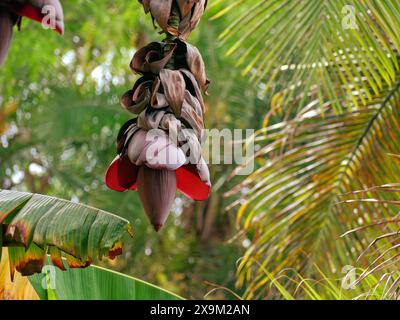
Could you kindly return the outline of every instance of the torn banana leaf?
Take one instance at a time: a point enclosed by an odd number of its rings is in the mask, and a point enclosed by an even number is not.
[[[131,234],[131,227],[128,221],[117,216],[98,209],[56,198],[42,195],[12,191],[0,190],[0,219],[1,229],[0,246],[8,247],[9,253],[11,278],[16,270],[25,276],[41,272],[45,259],[46,254],[49,254],[53,263],[62,270],[66,270],[62,260],[62,256],[67,257],[67,263],[70,268],[83,268],[89,266],[94,259],[101,259],[105,256],[111,259],[122,253],[123,236],[127,233]]]
[[[14,281],[11,281],[9,261],[7,248],[3,248],[2,251],[0,248],[0,253],[3,252],[3,258],[0,263],[0,300],[38,300],[39,298],[36,292],[30,283],[29,279],[18,274],[15,275]]]

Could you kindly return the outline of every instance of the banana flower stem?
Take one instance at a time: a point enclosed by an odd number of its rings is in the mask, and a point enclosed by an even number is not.
[[[176,4],[174,1],[171,10],[171,15],[168,24],[177,31],[180,23],[180,16],[179,9]],[[166,45],[164,49],[164,54],[167,55],[172,46],[174,41],[177,37],[169,33],[166,33],[166,37],[164,41],[166,42]],[[174,57],[173,55],[168,63],[167,62],[166,68],[169,69],[174,69]]]

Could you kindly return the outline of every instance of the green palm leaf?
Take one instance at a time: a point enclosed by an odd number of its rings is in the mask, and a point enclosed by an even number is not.
[[[395,0],[379,1],[305,1],[278,0],[272,1],[254,0],[229,2],[221,0],[213,4],[221,10],[213,17],[218,18],[229,12],[226,17],[232,23],[220,37],[222,44],[226,46],[228,55],[233,55],[238,59],[237,66],[243,66],[243,75],[248,75],[263,91],[274,94],[266,120],[277,111],[284,110],[284,121],[267,126],[256,134],[253,142],[261,148],[255,158],[258,170],[245,179],[227,195],[243,194],[230,207],[239,206],[237,224],[252,242],[238,267],[238,285],[246,285],[245,298],[267,297],[268,281],[286,267],[294,275],[305,272],[305,276],[313,275],[312,264],[322,265],[325,274],[338,278],[343,267],[357,262],[357,258],[379,234],[375,229],[360,237],[355,233],[339,238],[347,231],[380,219],[390,219],[396,214],[395,203],[386,201],[380,210],[376,210],[373,202],[359,202],[351,208],[337,204],[343,200],[339,195],[400,179],[400,170],[394,159],[386,154],[398,154],[400,150],[399,121],[400,102],[399,55],[400,5]],[[353,10],[356,29],[344,26],[350,13],[347,9]],[[358,262],[366,268],[371,261],[366,257]],[[268,278],[262,270],[269,270]],[[290,273],[286,284],[290,285]]]
[[[374,96],[378,94],[383,87],[393,85],[399,66],[397,59],[397,53],[400,48],[399,34],[400,26],[400,7],[398,1],[394,0],[379,1],[371,0],[360,1],[356,0],[316,1],[276,0],[272,1],[258,0],[234,1],[220,0],[213,4],[222,8],[213,18],[218,18],[226,14],[231,23],[220,36],[221,43],[227,47],[227,55],[234,55],[237,59],[237,66],[243,67],[242,75],[248,75],[257,83],[262,84],[262,90],[279,93],[280,98],[278,107],[284,106],[290,110],[287,105],[292,98],[303,94],[300,98],[299,109],[307,104],[307,95],[303,93],[313,91],[317,97],[321,106],[326,101],[330,101],[335,110],[339,111],[343,108],[370,104]],[[338,101],[338,96],[345,100],[345,105]]]
[[[262,146],[255,159],[259,164],[259,169],[248,177],[227,195],[233,195],[243,190],[248,190],[234,205],[240,205],[237,221],[239,226],[253,236],[253,244],[247,251],[239,266],[239,285],[247,281],[247,293],[250,298],[257,292],[265,290],[265,276],[261,268],[268,268],[274,274],[284,267],[290,267],[299,272],[306,271],[311,261],[316,261],[331,271],[340,269],[345,265],[355,263],[358,253],[362,252],[369,244],[368,236],[361,240],[356,235],[339,240],[340,235],[359,224],[369,223],[376,219],[394,216],[394,211],[387,207],[383,210],[377,211],[366,205],[358,206],[358,210],[349,211],[338,205],[340,195],[369,186],[380,185],[391,179],[400,179],[400,169],[395,159],[386,154],[400,152],[400,83],[382,92],[382,97],[377,97],[368,105],[355,110],[336,115],[331,104],[325,104],[324,110],[314,108],[316,101],[305,108],[292,120],[274,125],[259,131],[255,138],[255,143]],[[253,260],[261,261],[261,267],[254,265]]]
[[[12,277],[15,269],[25,275],[30,275],[36,272],[41,273],[47,251],[51,256],[53,263],[61,269],[65,269],[62,259],[62,253],[66,256],[68,264],[71,268],[88,266],[94,260],[107,256],[112,259],[122,253],[122,238],[127,232],[131,233],[129,221],[98,209],[43,195],[4,190],[0,192],[0,224],[3,228],[2,241],[2,246],[8,246]]]
[[[363,262],[366,267],[358,279],[358,283],[372,274],[380,274],[381,278],[385,276],[386,281],[393,280],[392,284],[386,286],[383,298],[390,299],[398,299],[399,296],[397,284],[400,278],[400,275],[396,267],[400,261],[399,248],[400,246],[398,224],[399,220],[400,192],[400,183],[388,183],[383,185],[373,186],[363,190],[359,190],[350,192],[341,196],[340,206],[347,206],[352,210],[358,210],[360,207],[369,212],[374,212],[375,219],[361,225],[354,224],[352,229],[343,234],[342,237],[357,235],[357,238],[367,239],[371,242],[363,249],[357,260]]]

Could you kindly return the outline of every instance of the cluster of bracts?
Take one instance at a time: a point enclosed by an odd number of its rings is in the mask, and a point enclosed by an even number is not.
[[[197,48],[185,41],[198,24],[207,6],[207,0],[139,0],[146,13],[150,13],[153,19],[166,35],[164,42],[153,42],[136,52],[130,65],[133,72],[142,75],[130,91],[125,93],[121,99],[121,105],[136,116],[121,128],[117,141],[117,156],[110,166],[106,174],[106,183],[110,188],[118,191],[137,190],[142,204],[157,232],[165,222],[171,210],[177,190],[194,200],[202,201],[208,198],[211,184],[207,165],[202,155],[202,143],[205,139],[203,118],[205,109],[202,92],[207,93],[208,82],[202,57]],[[21,19],[25,17],[43,23],[50,22],[54,30],[61,34],[64,32],[63,11],[60,0],[0,0],[0,66],[4,61],[9,51],[14,25],[21,27]],[[55,15],[50,17],[54,21],[48,21],[48,6]]]
[[[177,190],[194,200],[200,201],[208,198],[211,184],[208,167],[202,155],[202,143],[205,139],[203,118],[205,109],[202,92],[207,93],[209,82],[206,75],[203,59],[197,48],[186,42],[188,36],[198,24],[207,4],[207,0],[140,0],[146,13],[150,13],[153,19],[167,36],[163,42],[152,42],[136,52],[130,64],[131,70],[141,76],[131,89],[122,96],[120,105],[137,116],[122,126],[117,139],[117,156],[111,164],[105,178],[107,186],[117,191],[137,190],[144,209],[156,231],[163,226],[172,208]]]

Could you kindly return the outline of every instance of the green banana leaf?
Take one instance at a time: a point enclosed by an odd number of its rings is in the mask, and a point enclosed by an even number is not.
[[[183,298],[173,293],[138,279],[104,268],[93,265],[84,269],[73,269],[63,272],[57,268],[53,267],[46,267],[46,274],[36,274],[28,278],[41,300],[52,300],[56,299],[63,300],[182,300]]]
[[[43,195],[12,191],[0,190],[0,247],[8,247],[11,270],[11,277],[13,278],[15,270],[19,271],[22,275],[27,276],[37,273],[41,273],[47,253],[51,255],[51,262],[62,270],[66,269],[62,257],[65,256],[68,266],[72,268],[88,267],[94,259],[101,259],[105,256],[111,259],[122,253],[122,241],[125,234],[131,234],[131,227],[128,221],[112,214],[95,208]]]

